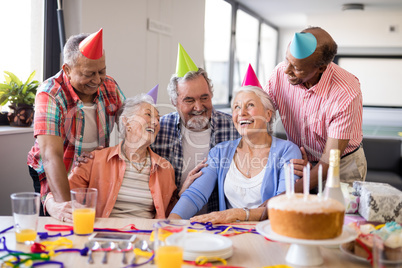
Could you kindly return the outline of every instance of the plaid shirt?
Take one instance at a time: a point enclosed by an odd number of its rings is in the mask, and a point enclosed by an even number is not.
[[[175,171],[175,179],[176,185],[179,189],[183,167],[183,159],[182,136],[180,128],[180,117],[177,111],[169,114],[162,116],[160,120],[160,130],[155,141],[151,146],[151,147],[154,152],[168,160],[172,165]],[[233,124],[232,117],[225,113],[219,111],[213,110],[210,123],[211,132],[210,149],[217,144],[222,142],[239,138],[240,136]],[[219,210],[217,184],[208,202],[208,212],[216,211]]]
[[[35,101],[34,134],[35,139],[39,135],[53,135],[62,137],[64,141],[64,152],[63,159],[67,172],[70,170],[75,159],[81,152],[85,122],[82,108],[84,104],[78,97],[63,70],[62,69],[59,73],[45,81],[38,90]],[[107,76],[104,82],[99,88],[98,93],[94,101],[96,108],[98,131],[99,146],[109,147],[110,134],[114,125],[115,119],[115,115],[125,99],[125,97],[114,79]],[[37,171],[41,184],[41,195],[43,199],[50,190],[46,180],[46,176],[37,139],[34,145],[28,154],[27,164]]]

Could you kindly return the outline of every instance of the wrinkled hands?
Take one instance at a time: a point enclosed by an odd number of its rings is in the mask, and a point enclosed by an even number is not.
[[[50,198],[46,203],[46,209],[47,211],[52,217],[64,222],[72,223],[73,222],[72,218],[72,214],[71,201],[63,202],[57,202],[53,199],[55,198]]]
[[[86,163],[88,162],[88,158],[93,158],[93,156],[92,152],[82,152],[82,154],[81,155],[76,157],[76,161],[74,162],[74,166],[78,166],[78,168],[81,164],[82,163]],[[104,148],[103,146],[100,146],[95,149],[96,150],[100,150]]]
[[[237,220],[244,221],[246,216],[244,211],[240,208],[231,208],[233,209],[229,209],[222,211],[213,212],[206,214],[200,215],[190,218],[191,223],[192,222],[204,222],[202,223],[210,222],[214,224],[223,223],[229,223],[237,221]]]
[[[300,148],[302,155],[302,159],[292,159],[291,162],[294,166],[294,174],[300,177],[301,179],[303,176],[303,168],[309,163],[306,152],[304,148],[305,147],[300,147]],[[310,164],[310,170],[312,166]]]
[[[198,178],[202,175],[201,169],[209,165],[207,163],[206,165],[207,158],[204,159],[204,160],[197,165],[194,169],[190,171],[182,186],[180,191],[178,195],[179,195],[179,198],[183,192],[188,188],[189,188],[192,183]]]

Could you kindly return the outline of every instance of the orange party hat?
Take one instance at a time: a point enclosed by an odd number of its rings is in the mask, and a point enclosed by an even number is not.
[[[95,60],[101,58],[103,54],[103,31],[102,27],[99,31],[90,35],[82,41],[79,45],[79,49],[84,56],[90,59]]]

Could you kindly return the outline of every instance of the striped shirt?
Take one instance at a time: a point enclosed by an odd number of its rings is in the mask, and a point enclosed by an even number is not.
[[[62,69],[59,73],[45,81],[38,90],[35,100],[34,133],[35,138],[39,135],[53,135],[62,137],[64,141],[63,147],[64,151],[63,160],[67,173],[71,168],[75,157],[81,155],[85,122],[85,117],[83,109],[84,104],[75,92],[69,80]],[[103,84],[99,87],[97,95],[94,100],[96,107],[98,130],[98,142],[100,146],[109,147],[110,134],[114,125],[115,119],[115,115],[125,99],[125,96],[113,78],[107,76]],[[41,184],[41,195],[43,199],[50,190],[48,186],[37,139],[34,145],[28,154],[27,164],[37,171]]]
[[[139,163],[134,163],[129,161],[124,156],[124,160],[126,164],[126,169],[123,178],[122,184],[118,193],[116,201],[112,211],[109,217],[117,217],[122,218],[131,217],[146,218],[151,219],[155,218],[155,208],[152,195],[149,186],[151,160],[149,155],[144,166]],[[136,169],[130,165],[134,165],[138,168]],[[138,170],[137,169],[141,170],[141,174]]]
[[[359,81],[355,76],[333,63],[329,64],[317,84],[308,89],[303,84],[292,86],[288,81],[285,72],[286,64],[285,62],[278,65],[273,72],[264,90],[268,93],[274,103],[275,108],[278,110],[289,140],[301,147],[302,145],[306,150],[309,161],[319,161],[324,150],[328,138],[350,140],[343,154],[343,156],[353,151],[359,147],[363,137],[362,128],[362,95]]]

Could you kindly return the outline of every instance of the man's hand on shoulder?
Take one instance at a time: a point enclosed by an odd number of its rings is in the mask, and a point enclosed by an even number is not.
[[[189,188],[194,181],[202,175],[202,173],[201,169],[209,165],[207,163],[206,165],[207,158],[204,159],[204,160],[197,165],[194,169],[190,171],[185,181],[182,186],[178,195],[179,195],[179,198],[183,192],[188,188]]]
[[[80,156],[76,157],[76,161],[74,162],[74,166],[78,166],[78,168],[81,164],[82,163],[86,163],[88,162],[88,158],[92,159],[93,157],[93,151],[91,152],[83,152]],[[100,150],[104,148],[103,146],[99,146],[94,150]]]

